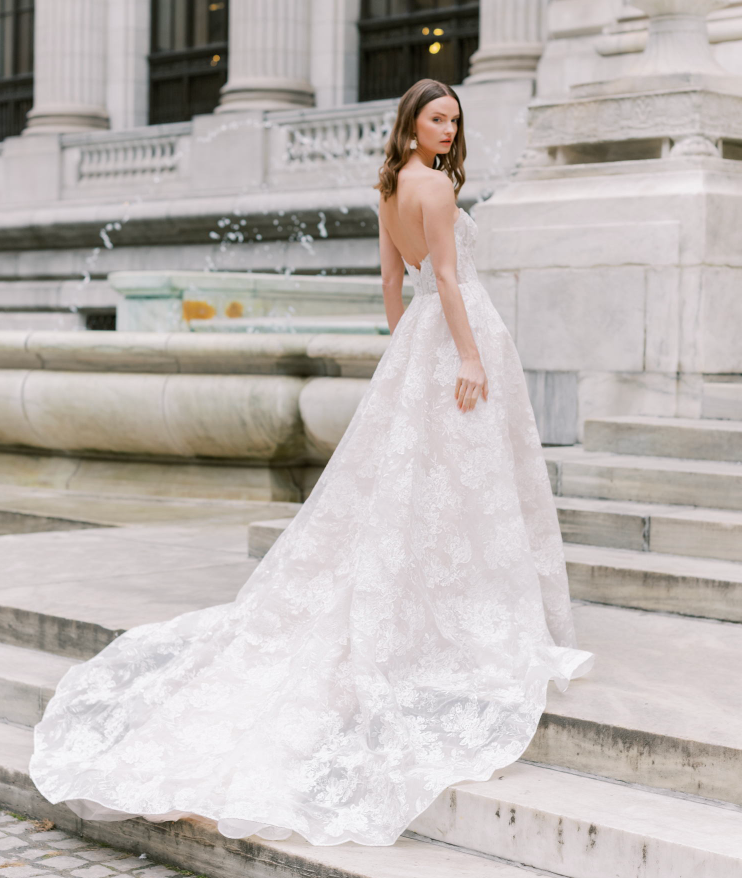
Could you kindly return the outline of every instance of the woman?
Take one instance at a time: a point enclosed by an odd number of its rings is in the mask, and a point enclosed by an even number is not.
[[[593,654],[576,648],[561,538],[541,446],[515,345],[479,281],[472,261],[477,226],[454,202],[464,179],[463,114],[455,91],[437,81],[421,80],[402,97],[380,175],[380,244],[385,303],[393,336],[345,433],[307,501],[231,603],[183,614],[167,622],[140,625],[124,633],[93,658],[67,671],[36,729],[30,773],[42,795],[87,819],[119,820],[138,815],[157,822],[194,814],[213,819],[224,836],[285,838],[294,830],[314,844],[390,845],[446,786],[463,779],[483,780],[521,755],[535,733],[551,678],[561,690],[592,666]],[[416,293],[406,311],[401,308],[403,264],[412,277]]]

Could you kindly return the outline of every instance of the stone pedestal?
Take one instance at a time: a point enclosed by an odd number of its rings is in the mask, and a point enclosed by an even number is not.
[[[23,134],[50,133],[69,133],[108,128],[109,122],[106,106],[107,74],[106,64],[108,3],[97,0],[37,0],[35,10],[35,30],[34,105],[28,114],[28,124]]]
[[[536,401],[543,442],[581,441],[584,418],[630,414],[700,417],[704,383],[721,374],[742,374],[742,351],[736,329],[742,319],[742,299],[735,292],[742,281],[742,251],[738,233],[742,220],[742,82],[708,64],[707,47],[697,45],[695,56],[684,41],[686,70],[677,70],[677,54],[666,44],[661,57],[640,58],[635,76],[574,87],[566,100],[534,100],[529,107],[528,144],[512,182],[476,208],[480,246],[477,268],[514,335],[526,374],[550,379],[553,392]],[[697,28],[697,15],[683,13],[690,0],[637,0],[636,5],[652,13],[651,32],[679,18]],[[693,7],[719,8],[720,2],[693,0]]]
[[[314,105],[314,96],[310,80],[310,0],[233,0],[230,4],[229,33],[229,80],[222,90],[221,102],[216,112],[242,111],[252,109],[272,109]]]

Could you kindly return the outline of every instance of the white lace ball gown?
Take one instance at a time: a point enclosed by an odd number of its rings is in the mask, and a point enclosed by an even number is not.
[[[545,704],[549,678],[564,692],[569,680],[590,670],[595,655],[576,646],[561,536],[546,467],[521,364],[512,339],[477,276],[473,260],[476,224],[462,209],[455,225],[459,284],[489,384],[489,398],[467,413],[458,409],[453,393],[461,361],[442,310],[429,258],[417,269],[407,266],[416,290],[340,443],[305,503],[232,602],[128,629],[93,658],[68,670],[35,729],[30,774],[39,791],[52,803],[65,802],[80,818],[115,821],[140,815],[157,822],[194,814],[213,819],[224,836],[284,838],[293,830],[317,846],[349,841],[389,846],[446,786],[463,779],[483,780],[520,757],[534,735]]]

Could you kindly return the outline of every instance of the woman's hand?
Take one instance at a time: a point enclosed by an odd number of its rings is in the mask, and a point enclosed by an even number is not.
[[[465,412],[473,409],[480,396],[487,402],[488,396],[488,383],[487,378],[480,359],[463,359],[456,382],[455,395],[459,409]]]

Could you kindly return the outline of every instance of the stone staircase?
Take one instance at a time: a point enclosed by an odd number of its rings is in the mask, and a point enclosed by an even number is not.
[[[65,806],[46,803],[35,790],[25,770],[32,747],[32,730],[62,674],[71,664],[94,654],[124,626],[106,607],[71,609],[46,589],[27,596],[0,585],[0,801],[16,810],[50,818],[64,828],[219,878],[229,875],[394,878],[404,876],[526,878],[533,873],[566,878],[742,878],[742,658],[742,421],[628,417],[587,421],[583,446],[545,448],[563,533],[580,646],[596,653],[595,669],[561,693],[552,688],[537,734],[522,759],[482,783],[462,782],[450,788],[389,848],[367,848],[351,844],[316,849],[294,838],[283,842],[223,839],[209,821],[185,820],[156,825],[140,819],[98,824],[78,820]],[[294,510],[275,506],[275,517],[248,524],[248,544],[255,563],[282,534]]]

